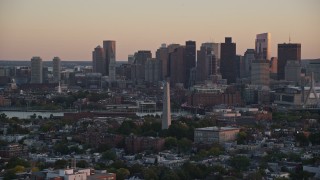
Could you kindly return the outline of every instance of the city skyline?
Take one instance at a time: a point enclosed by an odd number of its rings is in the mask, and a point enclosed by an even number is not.
[[[224,42],[224,37],[231,37],[237,45],[237,54],[243,55],[246,50],[255,48],[255,39],[257,34],[269,32],[272,36],[271,53],[272,58],[277,56],[277,44],[288,43],[291,36],[291,43],[298,43],[302,44],[301,53],[302,59],[319,58],[318,48],[320,44],[319,40],[320,23],[317,18],[320,14],[317,10],[320,2],[315,0],[307,1],[290,0],[280,1],[252,2],[247,0],[239,2],[235,1],[231,2],[203,1],[201,3],[192,1],[170,1],[170,4],[165,1],[158,2],[140,1],[135,2],[113,1],[39,1],[35,0],[22,2],[5,0],[0,3],[0,25],[2,29],[0,33],[0,60],[27,60],[34,56],[40,56],[45,61],[49,61],[53,56],[58,56],[65,60],[91,60],[92,50],[98,45],[102,46],[101,40],[111,39],[117,41],[117,60],[127,60],[128,55],[140,50],[151,50],[154,58],[157,49],[164,43],[168,44],[175,43],[183,44],[189,40],[195,41],[199,50],[201,44],[207,42],[214,42],[219,43]]]

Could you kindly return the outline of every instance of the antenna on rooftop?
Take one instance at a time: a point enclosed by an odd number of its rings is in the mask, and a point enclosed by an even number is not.
[[[291,35],[289,33],[289,45],[291,42]]]

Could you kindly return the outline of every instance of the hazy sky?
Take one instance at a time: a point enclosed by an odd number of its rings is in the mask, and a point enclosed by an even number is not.
[[[259,33],[270,32],[272,37],[272,56],[277,56],[277,43],[288,42],[290,33],[292,42],[302,43],[302,58],[320,58],[320,0],[314,0],[190,0],[78,0],[0,0],[0,60],[29,60],[33,56],[40,56],[45,60],[51,60],[55,55],[65,60],[91,60],[92,50],[98,45],[102,45],[102,40],[116,40],[117,46],[117,60],[127,60],[127,56],[138,50],[151,50],[154,57],[157,48],[163,43],[177,43],[184,44],[186,40],[196,40],[198,48],[205,41],[223,42],[225,36],[231,36],[237,44],[237,53],[242,55],[247,48],[254,48],[255,35]]]

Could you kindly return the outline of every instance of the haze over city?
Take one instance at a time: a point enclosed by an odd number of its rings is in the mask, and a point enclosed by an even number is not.
[[[203,42],[224,42],[224,37],[230,36],[237,45],[237,54],[244,54],[247,48],[254,48],[255,35],[264,32],[271,32],[271,56],[277,56],[277,43],[289,42],[289,35],[292,43],[302,43],[301,53],[302,59],[319,58],[320,36],[320,10],[319,12],[320,2],[316,0],[305,1],[291,0],[252,1],[248,0],[238,1],[213,1],[209,0],[197,1],[188,0],[184,1],[150,1],[146,0],[132,1],[120,1],[116,0],[100,1],[71,0],[67,1],[45,1],[35,0],[21,1],[1,0],[0,5],[0,60],[28,60],[35,55],[40,56],[45,60],[51,60],[53,56],[58,56],[65,60],[92,60],[91,51],[105,39],[117,40],[117,60],[127,60],[127,56],[141,49],[151,50],[152,54],[163,43],[177,43],[182,44],[187,40],[197,41],[197,50]]]

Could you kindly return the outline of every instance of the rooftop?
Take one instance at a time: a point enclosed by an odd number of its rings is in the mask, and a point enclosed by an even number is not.
[[[224,131],[235,130],[239,130],[239,128],[231,127],[220,127],[214,126],[212,127],[197,128],[196,129],[196,130],[209,131]]]

